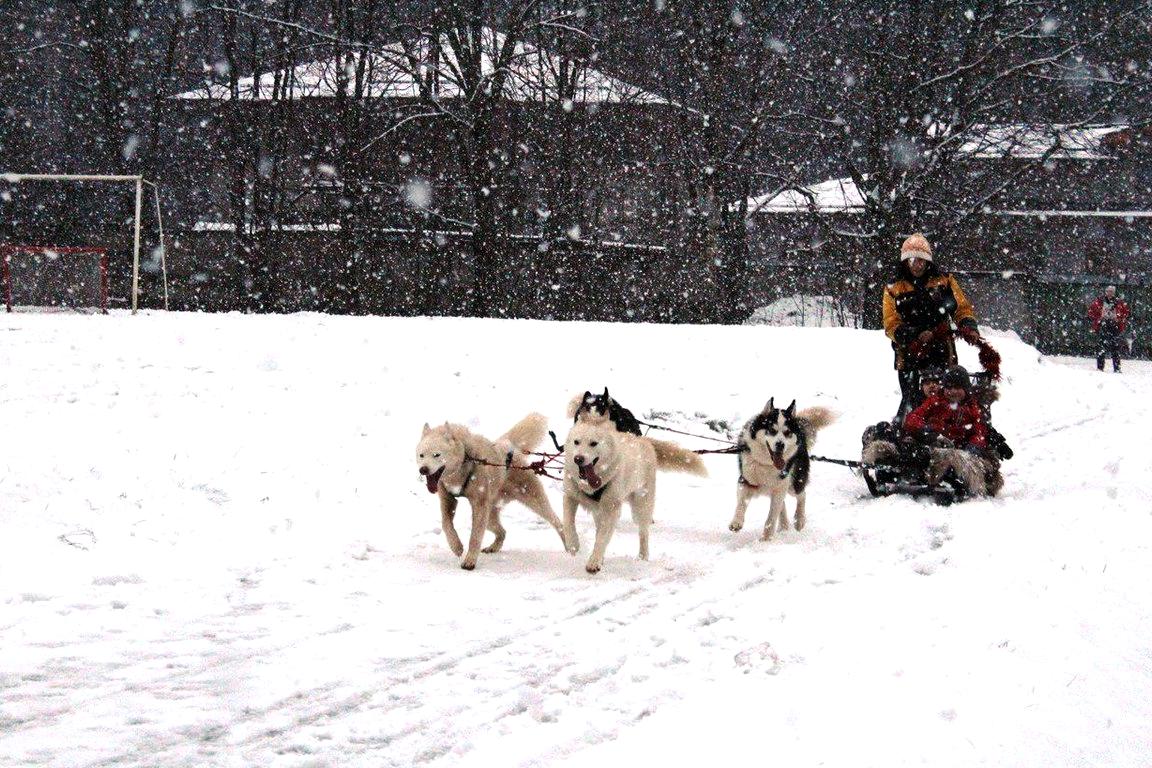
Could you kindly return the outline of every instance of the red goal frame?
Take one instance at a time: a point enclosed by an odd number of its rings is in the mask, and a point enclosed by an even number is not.
[[[0,260],[2,268],[6,308],[9,313],[13,312],[12,299],[12,284],[10,270],[10,258],[15,253],[51,253],[62,255],[95,254],[99,256],[100,288],[100,312],[108,315],[108,248],[99,246],[51,246],[0,244]]]

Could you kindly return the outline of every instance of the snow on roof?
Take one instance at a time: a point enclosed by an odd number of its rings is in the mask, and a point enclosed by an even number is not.
[[[460,98],[459,65],[446,35],[441,37],[436,51],[426,39],[408,45],[398,42],[367,53],[353,52],[344,56],[303,63],[293,68],[240,79],[238,85],[239,99],[246,100],[333,98],[336,94],[339,68],[351,74],[356,72],[365,56],[365,96],[369,98],[420,98],[420,79],[432,83],[437,99]],[[559,94],[559,73],[572,69],[568,62],[528,43],[518,42],[506,85],[505,97],[513,101],[539,101]],[[581,73],[573,101],[580,103],[621,103],[670,104],[667,100],[589,67]],[[203,87],[177,94],[173,98],[191,100],[231,100],[230,87],[217,83],[208,83]],[[504,33],[485,28],[483,32],[482,70],[487,75],[494,71],[492,52],[501,49],[506,38]],[[353,92],[354,78],[349,77],[344,89],[350,96]],[[413,60],[424,73],[419,79],[414,72]]]
[[[974,127],[960,145],[958,153],[980,159],[1001,159],[1006,157],[1035,160],[1045,158],[1075,160],[1100,160],[1112,156],[1102,149],[1105,138],[1125,129],[1123,125],[1082,126],[1006,124]],[[823,181],[807,187],[763,194],[748,199],[749,214],[764,213],[804,212],[809,211],[850,213],[864,211],[864,197],[851,177]],[[1128,216],[1130,212],[1084,211],[1002,211],[997,215],[1034,215]],[[939,138],[941,132],[929,130]]]
[[[865,210],[863,197],[854,181],[850,177],[841,179],[830,179],[799,190],[793,189],[777,193],[771,192],[748,199],[748,215],[760,213],[806,212],[814,208],[821,212],[857,212]]]
[[[802,191],[790,190],[779,193],[769,193],[748,199],[748,215],[779,213],[805,213],[814,210],[821,213],[861,213],[865,210],[863,197],[854,181],[849,178],[830,179],[808,187]],[[1085,210],[1063,209],[1007,209],[986,211],[986,215],[1010,217],[1041,218],[1118,218],[1131,220],[1152,218],[1152,210]]]
[[[1125,129],[1125,125],[1072,126],[1061,124],[999,124],[974,126],[963,138],[958,153],[981,159],[998,159],[1009,157],[1020,159],[1040,159],[1046,156],[1055,159],[1098,160],[1108,158],[1109,154],[1101,150],[1103,137]],[[939,136],[940,131],[929,131]]]
[[[572,239],[570,243],[607,249],[661,253],[668,251],[667,246],[653,244],[606,240]],[[419,233],[424,236],[469,239],[474,235],[470,230],[438,230],[386,227],[376,227],[371,230],[376,233],[410,235]],[[340,223],[281,223],[272,225],[268,229],[279,232],[339,232],[342,228]],[[192,232],[235,232],[235,223],[227,222],[197,221],[192,226]],[[540,242],[540,236],[527,234],[514,234],[506,236],[510,239],[525,242]],[[253,231],[262,230],[264,227],[257,227]]]
[[[340,223],[282,223],[272,225],[271,230],[282,232],[325,232],[340,231],[341,227]],[[192,232],[234,232],[236,227],[235,223],[223,222],[196,221],[192,228]]]

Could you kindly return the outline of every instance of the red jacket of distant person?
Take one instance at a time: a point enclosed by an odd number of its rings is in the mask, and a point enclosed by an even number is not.
[[[1107,323],[1111,321],[1115,325],[1114,329],[1117,334],[1121,334],[1125,332],[1130,311],[1128,305],[1123,299],[1100,296],[1089,306],[1088,317],[1091,323],[1093,332],[1100,332],[1102,322]],[[1106,330],[1113,330],[1111,327]]]

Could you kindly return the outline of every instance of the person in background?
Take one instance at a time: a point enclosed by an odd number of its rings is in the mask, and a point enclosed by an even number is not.
[[[979,331],[972,306],[954,277],[935,266],[931,244],[922,234],[913,234],[902,243],[896,279],[885,287],[883,294],[883,327],[893,346],[901,394],[901,400],[895,420],[898,424],[921,400],[920,378],[923,371],[930,368],[946,368],[957,363],[954,333],[974,341],[979,340]]]
[[[1119,373],[1121,368],[1120,355],[1121,338],[1126,330],[1129,313],[1129,308],[1126,302],[1116,296],[1116,286],[1110,285],[1105,288],[1104,293],[1091,304],[1088,310],[1091,332],[1098,337],[1097,369],[1103,372],[1106,357],[1111,356],[1114,372]]]

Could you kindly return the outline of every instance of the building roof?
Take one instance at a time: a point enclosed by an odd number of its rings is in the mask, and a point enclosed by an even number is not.
[[[865,212],[864,198],[852,178],[830,179],[799,190],[789,190],[778,193],[772,192],[748,199],[748,215],[765,214],[792,214],[813,212],[824,213],[858,214]],[[985,211],[987,215],[1010,217],[1039,218],[1116,218],[1131,220],[1152,218],[1152,210],[1087,210],[1065,209],[1006,209]]]
[[[830,179],[799,190],[789,190],[778,193],[772,192],[748,199],[748,215],[765,214],[792,214],[813,212],[824,213],[859,214],[865,211],[864,199],[855,182],[851,178]],[[1041,218],[1115,218],[1131,220],[1152,218],[1152,210],[1087,210],[1065,209],[1006,209],[985,211],[985,215],[1008,217]]]
[[[420,97],[420,79],[432,83],[436,99],[458,99],[461,94],[458,63],[446,36],[441,36],[436,50],[426,38],[407,46],[398,42],[365,53],[355,52],[301,64],[292,68],[239,79],[240,100],[330,98],[335,97],[339,70],[356,72],[365,56],[366,97],[372,98],[416,99]],[[572,63],[525,42],[518,42],[506,85],[505,97],[513,101],[532,101],[555,100],[559,93],[560,74],[572,71]],[[580,74],[573,101],[577,103],[616,103],[669,104],[667,100],[597,70],[586,67]],[[191,100],[229,100],[232,96],[227,84],[209,82],[199,88],[176,94],[172,98]],[[486,28],[482,32],[482,72],[490,75],[494,70],[492,52],[501,48],[506,40],[505,33]],[[422,70],[430,73],[417,78],[412,61]],[[346,82],[346,92],[351,94],[354,83]]]
[[[441,237],[454,240],[471,240],[475,234],[470,230],[443,230],[388,227],[372,227],[369,231],[387,236],[409,236],[418,234],[427,237]],[[656,244],[640,243],[612,240],[592,240],[584,238],[570,238],[565,242],[586,247],[657,253],[664,253],[668,250],[667,246]],[[327,223],[279,223],[271,225],[267,230],[279,232],[296,233],[339,232],[343,228],[337,221]],[[236,224],[228,222],[196,221],[190,231],[200,233],[227,233],[236,231]],[[513,234],[504,236],[511,240],[525,242],[541,242],[542,236],[533,234]],[[253,227],[252,231],[266,231],[261,227]]]
[[[1036,159],[1101,160],[1112,156],[1104,148],[1102,142],[1105,136],[1126,129],[1126,125],[1106,125],[1020,124],[977,125],[965,133],[958,153],[980,159]],[[942,133],[929,131],[939,138]]]
[[[852,178],[842,178],[823,181],[798,190],[792,189],[781,192],[775,191],[748,198],[748,215],[760,213],[784,213],[807,212],[814,209],[821,212],[839,212],[862,211],[864,207],[863,196]]]
[[[1107,159],[1111,157],[1112,139],[1128,128],[1122,125],[1086,126],[1006,124],[976,127],[963,139],[958,153],[980,160],[1009,159],[1039,160],[1044,158],[1082,161]],[[834,178],[801,188],[769,192],[748,198],[749,215],[760,213],[792,213],[809,211],[851,213],[864,211],[865,205],[863,194],[851,178]],[[1069,211],[1003,211],[1000,215],[1104,215],[1127,216],[1133,212]]]

